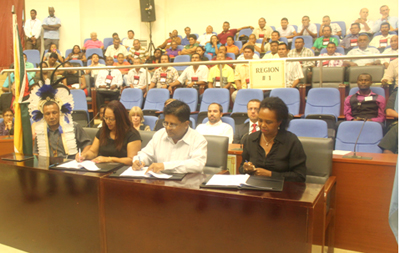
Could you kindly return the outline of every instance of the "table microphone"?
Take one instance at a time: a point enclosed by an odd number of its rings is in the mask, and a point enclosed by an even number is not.
[[[367,120],[367,118],[365,118],[360,131],[358,136],[354,145],[354,151],[353,155],[347,155],[343,156],[343,158],[358,159],[368,160],[372,160],[372,157],[368,157],[358,156],[356,154],[356,147],[360,136],[364,126]]]
[[[98,112],[93,118],[86,126],[86,127],[90,127],[90,125],[95,119],[99,114],[101,112]]]

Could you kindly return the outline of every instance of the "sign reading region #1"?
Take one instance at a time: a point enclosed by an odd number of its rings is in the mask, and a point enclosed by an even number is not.
[[[260,60],[250,61],[250,84],[251,88],[260,89],[265,89],[284,88],[286,87],[285,82],[285,60],[283,59],[281,60]]]

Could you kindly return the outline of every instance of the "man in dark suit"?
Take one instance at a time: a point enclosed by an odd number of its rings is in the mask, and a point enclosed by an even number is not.
[[[10,92],[4,93],[0,96],[0,112],[2,113],[5,109],[10,108],[11,108],[13,100],[15,93],[14,82],[11,87],[11,94]],[[12,109],[14,112],[13,108]]]
[[[241,143],[241,140],[245,134],[251,134],[252,132],[259,131],[258,120],[258,113],[260,105],[260,100],[256,99],[253,99],[248,102],[247,107],[247,114],[249,118],[249,122],[239,125],[236,129],[234,137],[233,143]]]

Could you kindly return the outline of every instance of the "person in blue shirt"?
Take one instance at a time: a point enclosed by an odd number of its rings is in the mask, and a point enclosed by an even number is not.
[[[7,77],[3,84],[2,89],[3,92],[10,92],[9,84],[10,84],[14,83],[15,79],[14,72],[10,72],[12,73],[8,76]],[[34,84],[35,83],[34,78],[34,72],[27,72],[28,79],[29,85],[30,86]],[[11,64],[10,67],[10,69],[14,69],[14,64]]]
[[[207,43],[205,47],[206,51],[206,53],[211,55],[213,57],[217,55],[218,54],[218,50],[221,45],[217,36],[216,35],[214,35],[210,37],[210,42]]]

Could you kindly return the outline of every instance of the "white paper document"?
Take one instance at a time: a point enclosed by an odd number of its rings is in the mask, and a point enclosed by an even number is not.
[[[213,176],[206,184],[206,185],[223,186],[239,186],[245,184],[250,175],[246,174],[244,175],[213,175]]]
[[[172,175],[169,175],[160,173],[156,173],[152,171],[148,171],[148,173],[146,173],[146,171],[148,168],[149,167],[144,167],[140,170],[136,171],[131,168],[133,167],[130,167],[122,173],[121,172],[120,176],[131,177],[145,177],[149,178],[154,177],[156,178],[167,179],[172,177]]]
[[[333,155],[345,155],[352,152],[349,151],[339,150],[338,150],[333,150]]]
[[[101,169],[97,167],[96,163],[93,162],[88,160],[89,161],[84,161],[79,163],[75,160],[68,162],[57,166],[57,167],[62,168],[66,168],[81,169],[82,167],[88,170],[93,171],[97,171]]]

